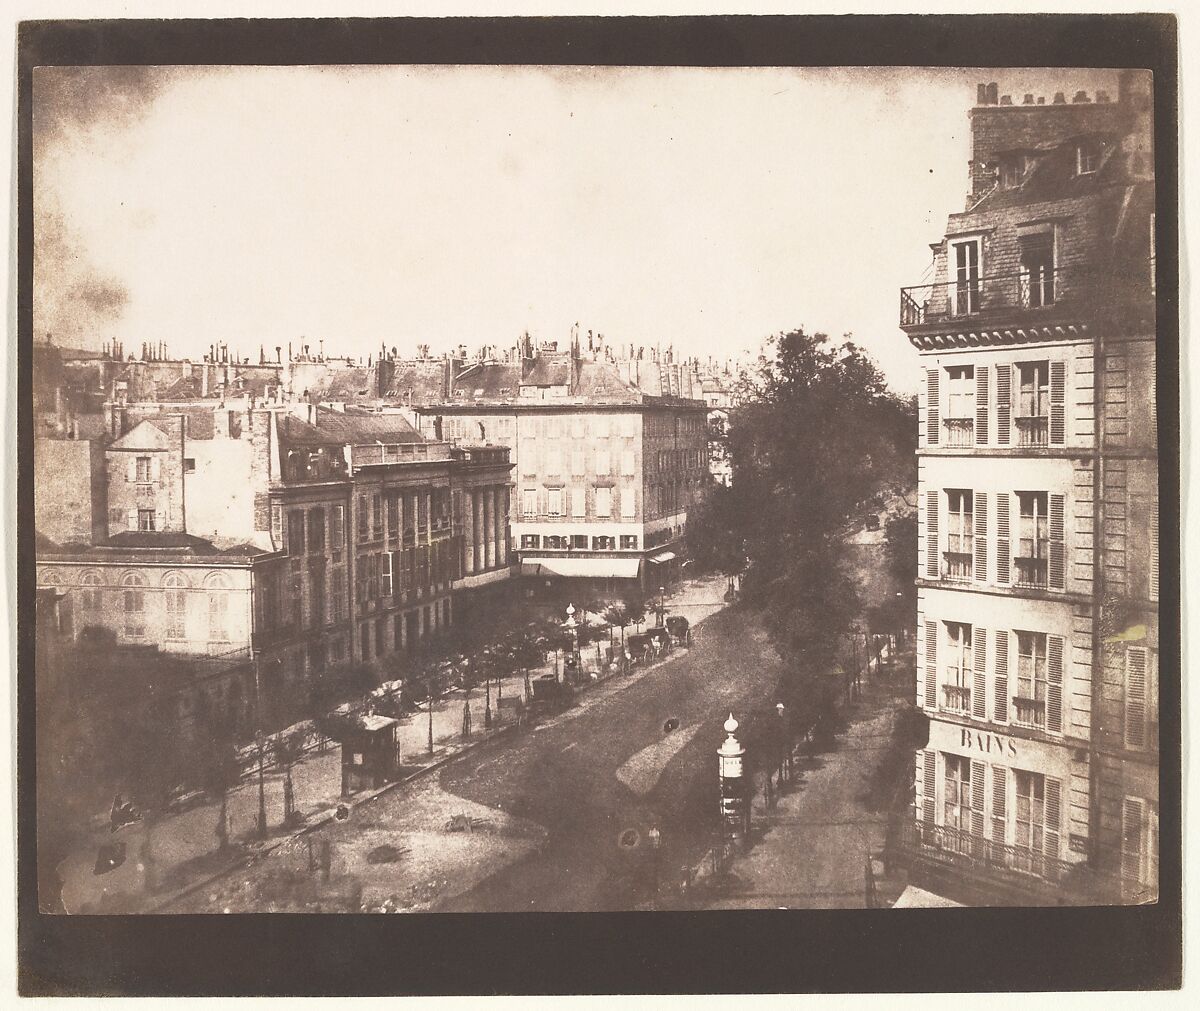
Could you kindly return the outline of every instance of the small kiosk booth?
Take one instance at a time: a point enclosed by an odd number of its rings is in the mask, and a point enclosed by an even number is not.
[[[399,723],[395,719],[375,714],[363,714],[353,717],[343,731],[341,736],[342,760],[342,797],[364,789],[373,789],[382,786],[394,777],[398,764],[396,729]]]

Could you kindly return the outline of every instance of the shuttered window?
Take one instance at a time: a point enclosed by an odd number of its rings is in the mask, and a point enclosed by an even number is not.
[[[1065,496],[1052,493],[1049,497],[1049,586],[1053,589],[1065,590]]]
[[[1011,427],[1012,409],[1011,405],[1012,365],[1005,364],[996,366],[996,440],[998,446],[1009,446],[1011,441]]]
[[[522,515],[525,517],[535,517],[537,514],[537,489],[523,489],[522,496]]]
[[[971,761],[964,757],[944,753],[943,808],[943,826],[965,832],[970,832],[972,823],[971,814],[971,794],[972,790]]]
[[[984,492],[975,492],[974,497],[974,577],[977,582],[987,582],[987,545],[988,523],[988,495]]]
[[[970,830],[971,834],[979,838],[983,838],[985,834],[985,776],[986,768],[985,763],[978,761],[971,761],[971,784],[970,797],[971,815]]]
[[[972,632],[974,648],[974,669],[972,703],[972,715],[975,719],[986,720],[986,651],[987,633],[986,629],[976,626]]]
[[[595,490],[595,508],[597,517],[607,518],[611,516],[611,511],[612,489],[608,487],[597,487]]]
[[[1049,440],[1051,445],[1063,445],[1065,441],[1065,385],[1066,367],[1064,361],[1051,361],[1050,366],[1050,405]]]
[[[975,369],[976,386],[975,409],[975,441],[977,446],[987,446],[989,439],[989,372],[986,366],[980,366]]]
[[[992,839],[998,843],[1005,844],[1007,840],[1007,769],[1002,766],[992,766]]]
[[[1010,517],[1010,496],[1006,493],[997,493],[996,497],[996,583],[1007,585],[1011,582],[1011,562]]]
[[[938,707],[937,688],[938,679],[937,668],[937,652],[938,622],[927,620],[925,624],[925,676],[924,681],[925,691],[924,702],[927,709],[934,710]]]
[[[1126,651],[1124,722],[1125,726],[1125,743],[1127,747],[1141,749],[1147,745],[1147,670],[1148,650],[1143,647],[1129,647]]]
[[[937,490],[929,490],[926,497],[926,577],[936,580],[940,574],[938,525],[939,497]]]
[[[939,445],[940,425],[940,374],[937,366],[927,370],[927,445],[934,446]]]
[[[971,714],[971,698],[974,674],[972,647],[972,627],[968,624],[946,621],[946,642],[945,679],[942,689],[943,696],[939,701],[948,711]]]
[[[1048,636],[1041,632],[1017,631],[1017,677],[1014,701],[1014,722],[1019,725],[1039,729],[1045,729],[1048,692],[1048,677],[1047,666]]]
[[[935,822],[936,802],[936,764],[937,754],[935,750],[928,749],[921,752],[922,764],[922,783],[923,789],[921,801],[921,816],[923,821],[932,826]]]
[[[1009,664],[1009,632],[1005,630],[996,630],[994,643],[995,663],[993,706],[993,720],[998,723],[1007,723],[1009,718],[1008,668]]]
[[[1061,852],[1061,782],[1053,777],[1045,777],[1045,851],[1046,856],[1056,860],[1060,858]]]
[[[1064,667],[1064,638],[1058,635],[1048,635],[1047,640],[1046,730],[1052,733],[1062,734],[1062,714]]]

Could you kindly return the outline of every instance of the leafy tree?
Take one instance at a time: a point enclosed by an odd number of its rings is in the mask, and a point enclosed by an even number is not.
[[[916,567],[917,555],[917,518],[915,512],[908,511],[891,516],[885,525],[885,555],[890,569],[897,582],[906,594],[913,588],[917,575]]]
[[[240,779],[240,770],[235,749],[228,725],[214,720],[203,727],[197,743],[199,747],[197,756],[199,768],[200,785],[209,797],[218,797],[220,805],[217,824],[214,829],[219,849],[223,851],[228,848],[229,839],[228,834],[227,801],[229,791],[237,785]]]
[[[604,619],[612,628],[620,628],[622,645],[625,641],[625,629],[630,623],[630,618],[628,610],[625,604],[617,603],[609,606],[604,613]]]
[[[627,595],[624,600],[623,605],[628,623],[635,625],[640,633],[640,625],[645,621],[647,612],[647,603],[645,598],[639,591]]]
[[[272,741],[272,755],[276,766],[284,771],[284,826],[290,825],[295,818],[294,795],[294,787],[292,777],[292,768],[302,755],[302,735],[298,732],[294,731],[277,735]]]

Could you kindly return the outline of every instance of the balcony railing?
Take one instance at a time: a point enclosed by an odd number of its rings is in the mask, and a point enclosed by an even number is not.
[[[965,686],[951,685],[943,685],[944,701],[944,708],[949,711],[957,713],[970,713],[971,689]]]
[[[968,581],[972,579],[973,573],[973,555],[969,552],[948,551],[943,553],[945,562],[944,571],[945,579],[954,580]]]
[[[1055,270],[1037,270],[961,280],[957,279],[901,289],[900,322],[901,327],[925,326],[975,316],[1047,309],[1055,306],[1085,304],[1094,287],[1091,277],[1077,269],[1060,268]]]
[[[415,462],[449,460],[451,456],[451,448],[448,443],[436,442],[415,442],[394,444],[364,444],[351,446],[351,462],[354,469],[362,467]]]
[[[1028,417],[1015,417],[1014,421],[1018,432],[1018,445],[1024,447],[1048,446],[1048,418],[1044,416],[1030,416]]]
[[[1045,729],[1045,704],[1044,700],[1022,697],[1014,697],[1013,702],[1015,713],[1015,722],[1019,725],[1036,729]]]
[[[1017,575],[1016,585],[1026,587],[1047,587],[1047,562],[1045,558],[1016,557],[1014,561]]]
[[[969,447],[974,445],[974,419],[969,417],[949,417],[943,419],[943,426],[945,433],[944,444],[949,447]]]
[[[1065,883],[1077,871],[1076,865],[1040,852],[987,839],[953,827],[933,825],[923,821],[906,822],[901,829],[902,845],[916,849],[925,854],[938,857],[968,869],[985,872],[1033,876],[1055,884]]]

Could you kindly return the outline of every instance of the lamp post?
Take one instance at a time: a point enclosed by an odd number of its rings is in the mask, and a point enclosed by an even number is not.
[[[576,610],[571,602],[566,609],[567,617],[565,623],[565,627],[568,634],[570,646],[570,651],[573,662],[577,667],[579,662],[578,649],[578,632],[575,619]]]

